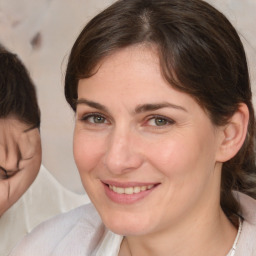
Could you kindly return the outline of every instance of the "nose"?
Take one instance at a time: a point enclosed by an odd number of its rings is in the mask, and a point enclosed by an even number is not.
[[[116,175],[119,175],[137,169],[142,165],[143,161],[143,157],[139,149],[138,137],[131,131],[114,131],[110,136],[105,155],[104,160],[104,164],[108,169],[111,172]]]

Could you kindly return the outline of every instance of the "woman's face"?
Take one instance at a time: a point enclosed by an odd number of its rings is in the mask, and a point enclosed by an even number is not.
[[[214,127],[207,115],[191,96],[173,89],[161,76],[158,57],[154,50],[137,46],[121,50],[104,59],[100,64],[97,73],[88,79],[79,80],[76,120],[74,135],[74,156],[84,186],[91,200],[100,214],[105,225],[114,232],[125,235],[137,235],[148,234],[171,228],[190,219],[196,220],[216,213],[215,209],[219,209],[220,174],[221,164],[217,162],[218,149],[222,139],[221,128]]]

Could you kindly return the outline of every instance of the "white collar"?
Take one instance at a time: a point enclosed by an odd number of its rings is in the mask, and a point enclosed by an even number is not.
[[[122,240],[123,240],[123,236],[119,235],[116,234],[106,228],[105,231],[105,232],[100,242],[94,251],[92,255],[93,256],[107,256],[105,255],[112,256],[118,256]]]

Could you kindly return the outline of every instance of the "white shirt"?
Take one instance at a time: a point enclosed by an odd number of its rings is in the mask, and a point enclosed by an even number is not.
[[[123,237],[112,232],[105,227],[100,218],[96,210],[92,204],[87,204],[69,212],[55,217],[49,221],[45,222],[40,225],[17,246],[10,256],[118,256],[118,254]],[[237,245],[235,256],[256,256],[256,201],[253,199],[239,192],[238,197],[242,206],[244,220],[242,230]]]
[[[9,209],[0,217],[0,255],[4,256],[8,255],[15,245],[36,226],[43,221],[62,212],[65,212],[81,205],[90,202],[87,196],[74,193],[68,190],[58,183],[52,175],[42,166],[35,181],[21,198]]]

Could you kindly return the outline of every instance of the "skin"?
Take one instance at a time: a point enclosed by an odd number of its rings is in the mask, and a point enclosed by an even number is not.
[[[30,126],[21,121],[17,118],[13,116],[7,117],[9,118],[0,119],[0,191],[1,196],[0,199],[0,216],[12,206],[24,193],[29,187],[35,179],[38,173],[41,163],[41,143],[39,131],[37,128],[31,129]]]
[[[74,137],[74,157],[84,186],[90,198],[97,209],[105,225],[114,232],[125,236],[120,251],[119,255],[155,255],[170,256],[193,255],[198,256],[202,255],[225,256],[231,248],[237,232],[235,228],[226,217],[220,206],[220,185],[222,161],[226,160],[223,154],[223,142],[228,135],[236,134],[237,126],[234,125],[230,128],[214,126],[208,116],[192,97],[173,88],[165,81],[161,75],[157,54],[153,47],[137,46],[127,48],[116,52],[103,60],[98,67],[96,74],[89,78],[80,80],[78,86],[78,99]],[[154,184],[152,191],[142,199],[132,203],[116,203],[106,195],[106,183],[114,183],[124,187],[133,184]],[[153,111],[152,105],[157,106]]]

